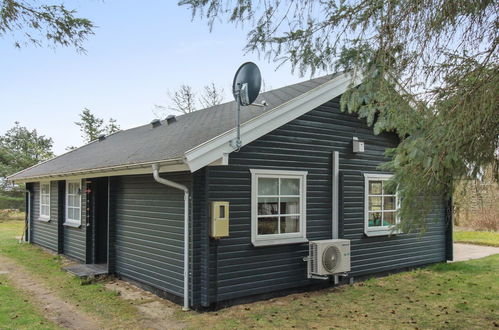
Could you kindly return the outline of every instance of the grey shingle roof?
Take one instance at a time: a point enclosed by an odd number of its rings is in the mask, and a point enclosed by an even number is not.
[[[102,141],[94,141],[84,146],[10,176],[9,180],[17,180],[48,175],[53,175],[118,166],[145,163],[156,161],[182,158],[185,152],[235,127],[235,101],[230,102],[191,113],[177,116],[174,123],[167,125],[166,121],[162,121],[162,125],[154,128],[149,124],[118,132],[109,136]],[[255,103],[259,103],[265,100],[267,104],[266,108],[253,106],[244,107],[241,112],[241,122],[243,123],[297,97],[319,86],[332,79],[335,75],[328,75],[310,80],[287,86],[260,94]]]

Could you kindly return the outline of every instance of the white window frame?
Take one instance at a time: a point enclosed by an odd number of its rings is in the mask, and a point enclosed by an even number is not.
[[[288,244],[301,243],[308,242],[306,235],[306,206],[307,194],[306,187],[307,171],[285,171],[277,170],[255,169],[250,170],[252,176],[251,193],[251,234],[252,244],[255,246],[264,246]],[[263,177],[272,178],[285,178],[300,179],[300,210],[299,215],[300,219],[299,228],[299,232],[295,233],[287,233],[264,235],[258,235],[258,179]]]
[[[49,221],[50,219],[51,203],[50,198],[51,188],[50,181],[46,181],[44,182],[40,182],[40,186],[39,207],[39,219],[45,221]],[[48,207],[48,214],[42,214],[43,205]],[[43,197],[44,195],[48,195],[48,204],[45,204],[41,201],[43,201]],[[48,185],[48,194],[44,194],[43,191],[43,187],[44,185]]]
[[[81,180],[68,180],[67,182],[66,180],[65,199],[65,220],[64,225],[72,226],[76,226],[77,227],[81,226],[81,209],[82,205],[81,198],[81,188],[82,190]],[[68,212],[69,204],[68,206],[69,195],[71,195],[67,192],[69,191],[68,187],[70,183],[77,183],[80,194],[73,195],[78,197],[79,203],[79,207],[70,206],[72,207],[70,208],[78,209],[79,215],[80,215],[79,219],[70,219],[68,216]]]
[[[390,180],[394,176],[391,174],[369,173],[364,173],[365,180],[364,195],[364,222],[365,226],[364,231],[367,236],[385,236],[400,233],[400,231],[396,229],[396,225],[387,226],[369,227],[369,181],[386,181]],[[400,218],[398,212],[400,205],[400,201],[397,190],[395,193],[395,206],[396,210],[395,215],[395,220],[396,224],[400,224]],[[384,202],[382,197],[381,196],[382,206]],[[383,213],[383,206],[381,211]]]

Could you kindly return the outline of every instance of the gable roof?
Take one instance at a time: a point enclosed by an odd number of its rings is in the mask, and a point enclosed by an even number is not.
[[[161,125],[154,128],[149,124],[111,134],[101,141],[95,140],[86,145],[12,175],[7,179],[18,182],[36,181],[50,178],[107,176],[125,174],[151,173],[151,164],[159,164],[163,172],[169,171],[188,170],[193,172],[216,161],[222,164],[227,154],[234,151],[228,142],[235,137],[235,110],[236,105],[234,101],[179,116],[173,123],[167,124],[166,120],[161,121]],[[341,94],[346,90],[352,81],[348,74],[333,74],[287,86],[260,94],[255,103],[266,101],[267,107],[249,106],[241,109],[241,138],[244,145]]]

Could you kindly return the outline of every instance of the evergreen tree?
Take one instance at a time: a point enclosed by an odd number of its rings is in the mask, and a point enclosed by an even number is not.
[[[402,202],[400,212],[403,230],[420,229],[425,231],[427,224],[425,220],[431,209],[435,196],[450,196],[454,189],[453,183],[456,179],[473,178],[483,169],[492,166],[495,180],[499,181],[499,111],[497,106],[499,79],[499,35],[498,22],[499,2],[490,0],[446,0],[424,1],[401,0],[381,1],[356,1],[272,0],[264,1],[238,0],[182,0],[178,4],[190,7],[193,15],[206,19],[211,27],[225,18],[231,23],[250,27],[245,50],[262,54],[279,65],[286,61],[302,75],[306,73],[348,71],[355,77],[361,77],[363,82],[359,87],[351,88],[341,97],[341,110],[355,113],[373,126],[376,134],[385,131],[397,132],[401,141],[400,145],[389,153],[393,160],[382,167],[396,173],[392,184],[398,185]]]
[[[9,0],[2,0],[0,3],[0,38],[10,33],[15,39],[14,46],[18,48],[30,44],[38,46],[45,44],[53,47],[60,46],[68,46],[75,47],[77,51],[84,52],[83,43],[89,35],[92,35],[95,27],[91,21],[85,18],[76,16],[76,11],[65,7],[64,4],[40,4],[35,1]]]

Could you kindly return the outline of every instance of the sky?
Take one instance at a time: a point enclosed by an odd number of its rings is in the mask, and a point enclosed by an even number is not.
[[[276,88],[311,78],[300,78],[298,73],[292,74],[290,66],[285,65],[276,70],[277,64],[268,62],[256,54],[247,54],[243,51],[246,41],[247,28],[239,28],[227,23],[216,24],[211,34],[206,21],[197,18],[193,21],[189,7],[177,7],[177,1],[167,0],[134,1],[116,0],[64,1],[65,7],[77,9],[79,15],[91,19],[96,26],[95,33],[85,43],[86,55],[77,53],[73,48],[45,48],[28,45],[20,49],[15,48],[10,37],[0,39],[0,134],[4,134],[18,120],[22,125],[54,139],[54,153],[62,154],[68,146],[79,146],[83,144],[78,127],[74,124],[83,108],[88,108],[99,117],[106,119],[115,118],[123,130],[148,123],[155,118],[155,105],[167,105],[169,101],[167,92],[172,91],[182,84],[188,84],[198,91],[211,82],[224,89],[226,102],[232,100],[230,93],[233,76],[239,65],[247,61],[253,61],[260,67],[267,89]]]

